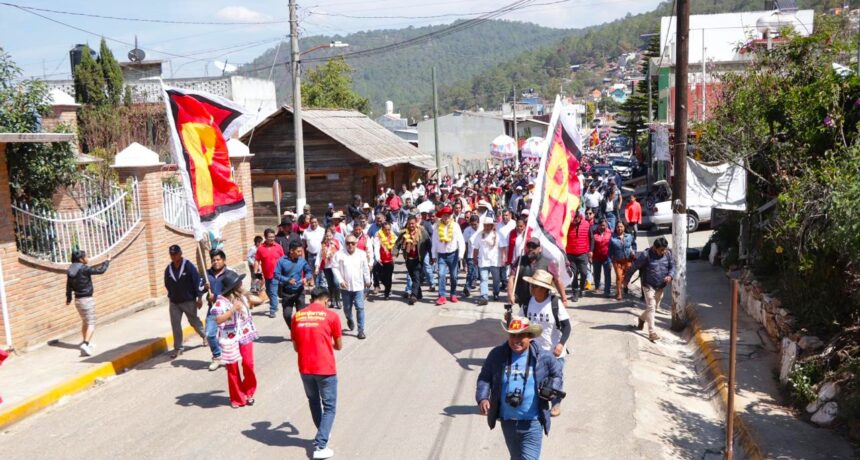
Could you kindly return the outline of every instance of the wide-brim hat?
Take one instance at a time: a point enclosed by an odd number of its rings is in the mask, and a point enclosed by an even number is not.
[[[227,295],[236,288],[241,285],[246,275],[244,274],[238,274],[231,270],[226,270],[221,280],[222,290],[222,295]]]
[[[337,211],[333,213],[332,218],[333,219],[344,219],[344,213],[341,211]]]
[[[491,207],[490,203],[485,200],[480,200],[478,203],[478,207],[481,208],[479,207],[491,208]]]
[[[436,216],[441,218],[444,215],[449,215],[453,214],[453,210],[451,206],[446,205],[437,211]]]
[[[553,282],[554,278],[550,273],[544,270],[538,269],[540,270],[536,270],[532,276],[527,276],[523,277],[524,281],[532,285],[543,287],[548,289],[552,292],[556,292]]]
[[[513,317],[510,322],[506,324],[503,320],[501,323],[503,330],[509,334],[527,334],[532,337],[536,337],[541,335],[543,331],[542,327],[537,324],[532,324],[526,317]]]
[[[488,216],[487,216],[482,219],[482,225],[494,225],[495,223],[493,218]]]

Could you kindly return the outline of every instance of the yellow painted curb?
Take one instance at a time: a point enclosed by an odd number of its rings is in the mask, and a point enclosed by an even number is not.
[[[91,387],[97,380],[121,374],[127,370],[167,350],[173,335],[171,334],[155,339],[108,362],[98,364],[94,367],[16,405],[0,412],[0,428],[13,424],[54,404],[63,397],[78,393]],[[183,336],[188,337],[195,333],[193,327],[187,326],[183,331]]]
[[[695,342],[703,356],[705,363],[714,379],[716,387],[725,410],[728,410],[728,378],[722,367],[715,348],[712,344],[715,340],[711,334],[704,332],[694,309],[688,309],[693,336]],[[747,457],[752,460],[765,460],[759,444],[750,427],[745,422],[740,413],[735,411],[734,424],[735,436],[739,439]]]

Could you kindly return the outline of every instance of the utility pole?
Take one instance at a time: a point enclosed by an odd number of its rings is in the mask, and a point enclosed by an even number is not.
[[[438,98],[436,78],[436,69],[434,65],[431,73],[433,94],[433,98],[434,140],[435,158],[437,173],[437,180],[441,180],[442,169],[440,151],[438,129]]]
[[[686,312],[687,302],[686,278],[687,228],[686,190],[687,183],[686,178],[687,135],[688,131],[688,97],[689,93],[688,80],[689,48],[689,0],[677,0],[677,19],[675,89],[674,152],[674,179],[672,185],[673,207],[672,243],[676,274],[672,282],[672,291],[673,297],[671,326],[674,331],[682,330],[687,324]]]
[[[519,162],[519,156],[518,135],[517,128],[518,128],[516,112],[516,87],[517,86],[513,85],[513,98],[512,107],[513,129],[513,137],[515,141],[515,151],[516,161]]]
[[[701,61],[702,83],[702,103],[701,101],[702,112],[701,121],[704,122],[706,118],[707,92],[707,84],[706,63],[705,56],[706,52],[705,39],[705,29],[703,28],[701,29],[702,37],[702,48]]]
[[[293,113],[294,143],[296,170],[296,212],[300,213],[306,203],[304,156],[301,103],[300,56],[298,38],[298,24],[296,10],[296,0],[289,0],[289,15],[291,50],[291,60],[293,91]]]

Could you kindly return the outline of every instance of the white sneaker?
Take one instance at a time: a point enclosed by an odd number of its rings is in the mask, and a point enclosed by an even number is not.
[[[220,358],[213,358],[208,368],[210,370],[208,371],[213,371],[217,370],[220,366],[221,362]]]
[[[316,449],[313,454],[312,458],[315,459],[326,459],[330,458],[334,456],[334,453],[332,449],[328,448],[324,448],[322,449]]]
[[[80,346],[81,352],[82,352],[84,356],[91,356],[95,353],[93,351],[93,347],[94,346],[83,343]]]

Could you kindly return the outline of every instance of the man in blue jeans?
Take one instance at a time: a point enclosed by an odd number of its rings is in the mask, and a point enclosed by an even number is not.
[[[346,239],[346,251],[338,254],[333,271],[336,281],[340,287],[344,313],[347,319],[347,326],[350,331],[354,330],[355,325],[352,312],[355,306],[358,323],[358,339],[366,339],[364,309],[365,291],[371,284],[371,279],[368,261],[365,252],[357,249],[357,238],[351,233]]]
[[[294,348],[298,356],[298,365],[305,393],[307,397],[313,421],[318,431],[314,439],[313,459],[327,459],[334,455],[333,450],[327,446],[336,413],[337,393],[337,380],[334,350],[342,350],[341,322],[337,314],[326,307],[329,296],[327,288],[315,287],[311,293],[311,303],[308,307],[296,312],[292,322],[291,336]]]
[[[264,242],[257,249],[255,256],[255,264],[254,273],[261,274],[265,282],[265,289],[270,303],[269,317],[274,318],[277,312],[279,302],[278,295],[279,287],[277,279],[273,276],[279,260],[284,254],[282,246],[276,243],[276,236],[273,229],[267,228],[264,232]]]
[[[503,321],[501,326],[508,334],[507,342],[491,350],[482,367],[477,382],[476,399],[480,413],[487,416],[488,424],[492,430],[500,418],[503,434],[512,460],[538,460],[540,456],[543,433],[548,435],[551,422],[549,399],[565,396],[560,392],[562,376],[561,364],[552,354],[542,350],[533,339],[542,335],[542,326],[530,323],[527,318],[514,317],[507,326]]]
[[[446,204],[437,214],[439,222],[433,226],[431,256],[431,264],[438,260],[439,294],[436,305],[444,305],[446,301],[446,275],[450,277],[450,302],[455,303],[459,301],[456,292],[459,261],[464,257],[466,249],[465,241],[460,226],[450,218],[454,210]]]

